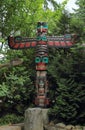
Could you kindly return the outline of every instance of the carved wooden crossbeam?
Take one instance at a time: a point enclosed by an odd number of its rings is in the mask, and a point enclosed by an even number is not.
[[[23,63],[23,60],[21,59],[15,59],[8,62],[9,63],[0,64],[0,68],[7,67],[15,66],[19,65]]]

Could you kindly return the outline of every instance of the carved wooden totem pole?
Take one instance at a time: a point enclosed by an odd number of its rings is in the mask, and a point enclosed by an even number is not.
[[[47,23],[43,22],[38,22],[37,27],[37,38],[27,38],[29,37],[23,38],[19,36],[15,37],[9,37],[8,40],[9,47],[12,49],[19,49],[35,47],[36,49],[35,64],[36,62],[36,95],[35,102],[36,106],[43,107],[45,107],[49,105],[49,100],[47,96],[48,91],[47,74],[48,55],[48,47],[65,48],[69,48],[73,46],[75,40],[75,36],[68,34],[60,36],[46,36],[48,28]]]

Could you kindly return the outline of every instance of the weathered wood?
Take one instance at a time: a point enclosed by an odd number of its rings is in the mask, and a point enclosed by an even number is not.
[[[44,129],[44,125],[47,124],[48,124],[49,119],[48,121],[48,114],[47,116],[48,109],[34,108],[30,108],[26,110],[25,113],[24,129],[25,130],[43,130]]]
[[[2,64],[0,64],[0,69],[4,67],[8,67],[15,66],[22,64],[23,60],[21,59],[14,59],[16,60],[11,60],[10,62]]]

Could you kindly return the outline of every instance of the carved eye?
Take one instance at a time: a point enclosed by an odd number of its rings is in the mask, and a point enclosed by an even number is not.
[[[43,57],[42,62],[47,63],[48,63],[48,57]]]
[[[41,26],[41,22],[38,22],[37,26]]]
[[[47,23],[45,22],[38,22],[38,24],[36,25],[41,26],[47,26]]]
[[[40,57],[36,57],[35,59],[35,63],[37,63],[41,62],[41,58]]]
[[[65,39],[71,39],[71,35],[70,34],[66,34],[64,35]]]
[[[22,41],[22,37],[21,36],[17,36],[15,37],[14,38],[14,42],[21,42]]]
[[[42,22],[42,24],[43,26],[47,25],[46,22]]]

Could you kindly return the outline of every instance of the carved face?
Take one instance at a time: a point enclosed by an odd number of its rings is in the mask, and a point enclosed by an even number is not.
[[[48,28],[47,23],[45,22],[38,22],[37,27],[37,31],[40,32],[47,32]]]
[[[35,59],[36,66],[36,70],[46,70],[47,69],[47,65],[46,65],[48,62],[48,57],[44,56],[46,57],[41,57],[37,56]]]

